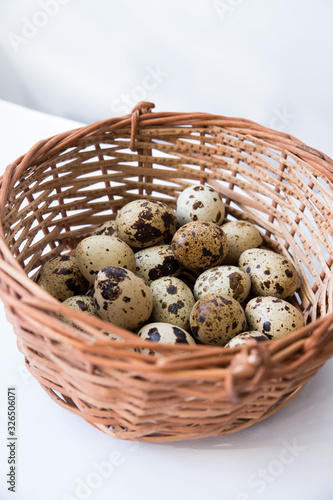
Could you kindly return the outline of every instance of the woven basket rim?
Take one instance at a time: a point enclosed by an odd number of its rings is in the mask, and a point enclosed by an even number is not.
[[[333,159],[319,150],[308,146],[299,139],[282,131],[278,131],[247,119],[201,112],[152,112],[151,109],[156,105],[142,101],[135,106],[130,114],[96,121],[90,125],[86,125],[53,135],[37,142],[26,152],[6,167],[12,169],[20,165],[23,159],[35,160],[36,153],[46,145],[53,148],[54,152],[69,148],[70,144],[85,136],[89,136],[96,131],[105,132],[110,132],[127,128],[132,129],[132,144],[135,144],[135,126],[142,128],[165,126],[166,122],[170,126],[179,127],[183,125],[192,126],[200,126],[215,125],[222,128],[227,127],[231,131],[235,128],[244,128],[243,134],[258,138],[264,136],[266,140],[282,150],[289,145],[297,145],[299,157],[304,160],[307,156],[317,162],[317,166],[325,166],[326,162],[333,168]],[[333,179],[333,171],[327,170],[328,178]],[[0,188],[4,175],[4,173],[0,178]],[[274,140],[278,137],[279,141]]]

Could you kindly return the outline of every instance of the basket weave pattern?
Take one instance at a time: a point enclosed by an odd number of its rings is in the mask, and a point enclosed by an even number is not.
[[[333,354],[332,271],[333,239],[333,161],[325,155],[305,145],[291,136],[265,128],[249,121],[201,113],[154,113],[150,103],[140,103],[130,115],[103,121],[43,140],[7,168],[1,181],[0,198],[1,221],[0,234],[0,296],[5,304],[8,319],[14,326],[19,348],[25,357],[27,367],[45,390],[57,403],[82,417],[105,433],[124,439],[154,441],[190,439],[233,432],[266,418],[291,400]],[[185,354],[178,354],[176,346],[158,345],[155,350],[164,354],[161,358],[145,355],[131,348],[149,344],[131,333],[63,305],[37,286],[32,279],[41,264],[61,253],[74,250],[78,242],[102,222],[115,218],[118,209],[130,201],[140,198],[162,200],[175,209],[178,193],[194,182],[207,183],[221,194],[226,204],[226,220],[240,219],[255,223],[263,235],[265,246],[285,255],[293,261],[300,279],[300,288],[291,301],[305,314],[306,326],[281,340],[229,349],[200,345],[184,347]],[[75,329],[59,320],[58,313],[68,316],[81,329]],[[107,337],[101,330],[121,336],[125,341],[117,342]]]

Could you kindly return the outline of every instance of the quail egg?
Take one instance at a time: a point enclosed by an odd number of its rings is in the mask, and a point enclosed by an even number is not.
[[[189,268],[203,270],[221,264],[227,254],[228,248],[228,243],[227,238],[222,229],[217,225],[211,222],[198,221],[188,223],[182,226],[174,235],[171,245],[176,259]]]
[[[237,221],[227,222],[221,226],[227,237],[229,245],[228,248],[228,253],[225,260],[225,264],[238,266],[238,260],[240,256],[245,250],[258,247],[262,244],[262,237],[256,226],[246,221],[237,220]]]
[[[270,339],[279,339],[304,326],[304,319],[302,314],[296,307],[284,300],[274,297],[264,296],[266,297],[256,297],[249,301],[245,309],[246,318],[250,329],[262,332]]]
[[[142,278],[148,284],[157,279],[167,276],[177,276],[180,272],[180,264],[173,253],[171,245],[159,245],[140,250],[135,254],[136,264],[136,274]]]
[[[224,204],[219,195],[214,189],[206,185],[196,185],[187,187],[184,191],[181,192],[177,200],[177,220],[180,226],[192,221],[204,221],[216,223],[218,226],[222,223],[224,218],[225,210]]]
[[[135,256],[133,251],[127,244],[117,237],[112,237],[105,235],[93,235],[81,240],[77,246],[76,251],[76,258],[81,271],[84,276],[90,283],[94,283],[98,271],[107,266],[114,266],[126,268],[134,272],[136,267],[135,260]]]
[[[263,333],[256,331],[250,331],[246,332],[243,332],[239,334],[234,337],[227,343],[225,347],[229,347],[232,348],[238,345],[240,345],[246,343],[250,340],[254,341],[259,343],[260,342],[268,341],[269,340],[267,336]]]
[[[232,297],[239,302],[243,302],[247,297],[250,291],[251,285],[251,281],[248,274],[241,269],[235,266],[218,266],[204,271],[196,280],[194,288],[194,295],[197,300],[209,294],[213,293],[224,294]]]
[[[92,296],[74,296],[66,299],[63,303],[72,308],[83,312],[87,314],[92,316],[99,317],[96,311],[95,305],[94,304],[94,300]],[[64,322],[77,329],[82,330],[71,320],[63,315],[59,314],[59,316]],[[110,338],[114,339],[114,340],[123,342],[124,339],[114,334],[105,331],[101,331]]]
[[[153,322],[155,323],[150,323],[144,326],[139,330],[138,335],[141,338],[155,343],[176,345],[181,344],[195,345],[195,341],[189,333],[175,325],[169,323],[159,322]],[[159,357],[163,355],[155,351],[151,350],[147,348],[139,348],[140,352],[147,354],[154,355]],[[179,350],[178,353],[182,353]]]
[[[90,296],[80,295],[77,296],[70,297],[63,302],[63,303],[71,308],[76,310],[81,311],[89,315],[97,316],[96,309],[95,309],[93,297]],[[65,316],[59,313],[59,317],[67,324],[75,328],[80,329],[72,320]]]
[[[103,223],[95,229],[92,235],[100,235],[113,236],[117,236],[116,229],[116,222],[113,220],[109,221],[107,221]]]
[[[151,293],[149,288],[142,279],[129,270],[121,267],[109,266],[99,271],[96,277],[94,293],[94,303],[98,314],[103,320],[108,321],[117,326],[131,330],[138,328],[144,324],[149,318],[151,314],[153,306]]]
[[[153,300],[153,310],[151,318],[151,321],[170,323],[187,331],[189,330],[190,323],[189,319],[191,311],[195,303],[194,297],[189,287],[184,282],[177,278],[173,277],[165,277],[154,281],[151,283],[150,288]]]
[[[74,256],[65,255],[61,255],[46,262],[40,269],[37,276],[36,281],[38,285],[57,299],[61,301],[73,296],[84,294],[88,288],[88,284],[81,272],[77,261]]]
[[[272,251],[264,249],[249,249],[242,253],[239,259],[239,267],[247,272],[250,276],[253,294],[259,296],[274,296],[282,299],[293,295],[298,286],[298,276],[295,268],[289,259]]]
[[[194,337],[203,343],[212,345],[223,346],[228,343],[231,339],[239,333],[245,330],[246,326],[246,321],[244,311],[238,301],[229,296],[221,294],[210,294],[203,297],[196,302],[191,312],[190,319],[190,323],[191,331]]]
[[[118,236],[130,246],[136,248],[143,248],[154,245],[163,240],[174,228],[176,224],[176,216],[173,210],[165,204],[159,201],[142,199],[135,200],[125,205],[118,213],[116,219],[116,229]]]

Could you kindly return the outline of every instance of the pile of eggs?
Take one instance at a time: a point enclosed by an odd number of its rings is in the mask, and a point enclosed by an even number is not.
[[[139,199],[126,204],[118,213],[115,220],[104,223],[78,244],[74,255],[61,255],[45,263],[39,270],[36,281],[41,287],[68,306],[134,332],[140,337],[155,343],[182,344],[203,344],[232,347],[250,340],[258,342],[281,338],[304,325],[303,314],[288,301],[298,287],[298,275],[292,262],[286,257],[261,247],[263,239],[256,226],[246,221],[224,222],[225,206],[218,193],[210,186],[194,185],[185,189],[178,197],[176,213],[162,201]],[[185,269],[197,276],[193,289],[180,278]],[[62,316],[63,321],[77,328],[68,318]],[[156,354],[153,350],[141,349],[145,353]]]

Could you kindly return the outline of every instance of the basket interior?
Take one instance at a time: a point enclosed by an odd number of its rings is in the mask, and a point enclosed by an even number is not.
[[[139,198],[151,198],[163,201],[175,208],[177,195],[191,183],[207,183],[220,192],[226,205],[226,220],[242,219],[254,223],[263,234],[265,245],[292,259],[300,278],[300,288],[293,299],[308,319],[312,321],[331,312],[333,283],[331,279],[333,247],[333,182],[316,169],[314,162],[306,161],[299,155],[259,138],[214,125],[197,127],[186,126],[141,127],[136,136],[136,151],[129,150],[131,134],[128,128],[89,134],[78,139],[74,146],[49,150],[29,165],[10,192],[2,222],[8,247],[31,278],[42,263],[66,250],[74,249],[78,241],[99,224],[116,216],[117,210],[130,201]]]

